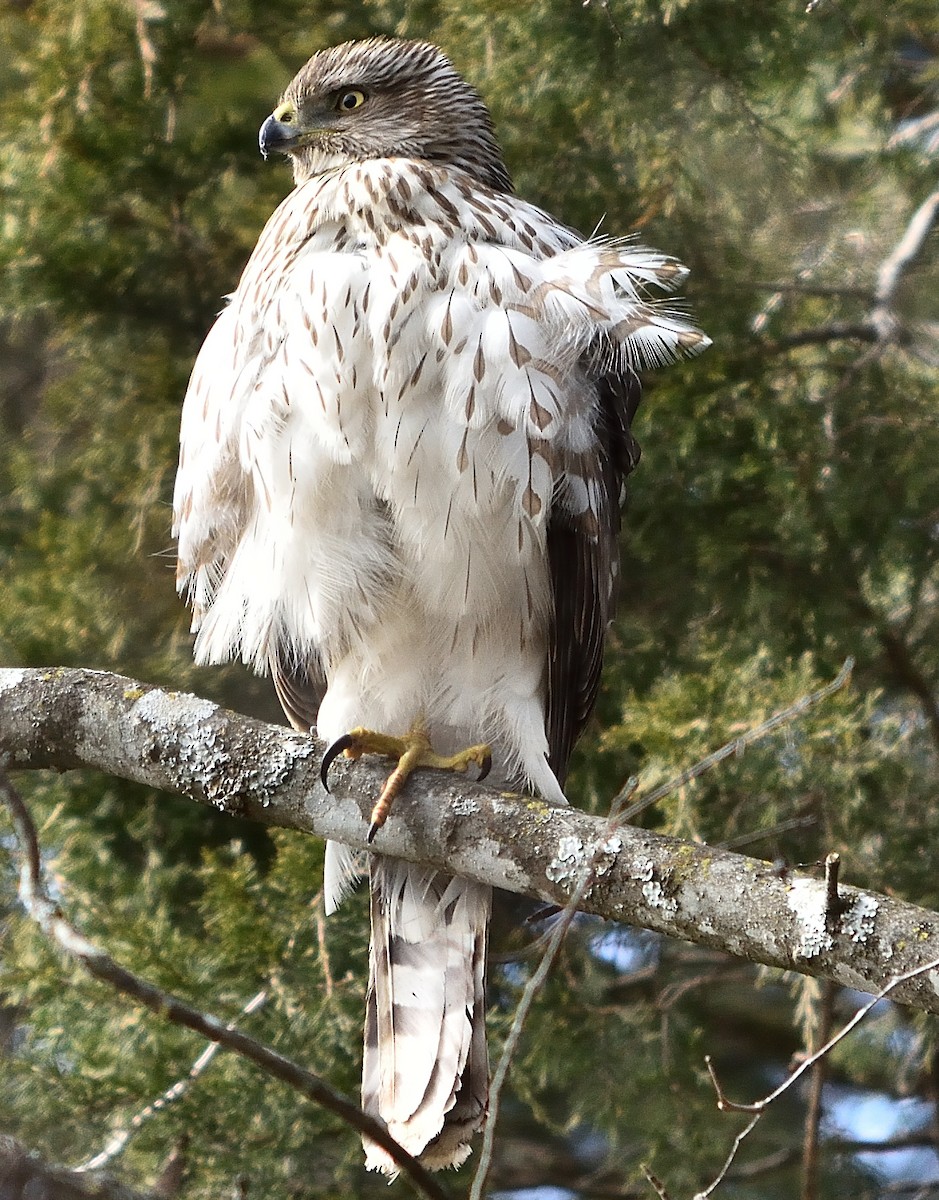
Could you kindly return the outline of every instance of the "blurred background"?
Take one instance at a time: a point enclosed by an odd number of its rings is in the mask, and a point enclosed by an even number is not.
[[[810,865],[839,850],[844,879],[939,908],[939,573],[939,17],[934,0],[787,1],[378,0],[343,5],[292,0],[1,0],[0,38],[0,664],[96,666],[211,697],[241,711],[281,720],[270,686],[239,668],[194,669],[186,614],[174,591],[170,512],[180,406],[195,353],[271,211],[292,184],[286,163],[260,161],[255,133],[291,76],[316,48],[379,32],[435,40],[488,100],[519,193],[584,231],[634,235],[690,265],[687,301],[715,345],[701,359],[650,378],[636,428],[644,458],[632,480],[623,540],[623,587],[598,712],[580,745],[568,795],[599,813],[633,772],[647,790],[834,676],[848,654],[858,661],[851,688],[640,818],[649,827],[785,863]],[[783,1080],[793,1060],[862,1002],[854,993],[580,917],[527,1026],[503,1108],[490,1194],[504,1200],[583,1200],[653,1196],[644,1165],[676,1200],[714,1180],[744,1119],[719,1113],[702,1058],[711,1053],[733,1099],[752,1101]],[[360,894],[323,928],[320,843],[296,834],[263,830],[127,783],[75,774],[20,778],[65,910],[126,965],[230,1021],[261,987],[270,997],[242,1026],[352,1094],[357,1092],[366,956],[366,905]],[[197,1037],[145,1014],[63,963],[19,912],[12,848],[0,824],[0,1127],[54,1162],[81,1164],[190,1067],[203,1048]],[[717,1194],[735,1198],[939,1196],[936,1022],[883,1002],[859,1030],[775,1106],[745,1143]],[[388,1196],[385,1183],[363,1173],[357,1138],[336,1120],[224,1053],[177,1102],[146,1123],[109,1166],[131,1185],[150,1189],[173,1154],[184,1155],[183,1197]],[[522,988],[539,960],[541,925],[497,932],[489,1021],[497,1054]],[[465,1196],[474,1159],[445,1186]]]

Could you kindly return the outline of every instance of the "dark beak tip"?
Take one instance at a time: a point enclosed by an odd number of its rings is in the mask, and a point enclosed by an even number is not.
[[[272,116],[266,118],[259,130],[258,139],[260,153],[266,161],[273,151],[288,152],[291,144],[296,138],[296,132]]]

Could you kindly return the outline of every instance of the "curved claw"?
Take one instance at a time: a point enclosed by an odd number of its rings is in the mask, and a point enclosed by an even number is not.
[[[492,767],[492,758],[491,754],[487,754],[480,765],[480,771],[476,782],[481,782],[486,779],[490,772]]]
[[[329,794],[328,772],[335,759],[355,744],[355,737],[348,733],[343,735],[331,744],[323,756],[320,772],[320,776],[323,787]]]

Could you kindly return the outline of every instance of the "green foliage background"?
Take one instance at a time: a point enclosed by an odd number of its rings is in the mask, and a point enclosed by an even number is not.
[[[238,669],[194,670],[185,615],[174,594],[169,514],[180,402],[200,342],[290,177],[257,157],[255,131],[296,69],[316,47],[379,32],[438,41],[489,100],[519,192],[581,229],[637,234],[693,267],[687,298],[715,344],[705,357],[651,379],[637,429],[645,454],[633,484],[624,540],[623,589],[598,716],[582,745],[569,791],[575,802],[601,809],[631,772],[650,787],[835,674],[848,653],[858,662],[851,690],[644,818],[653,826],[716,843],[751,837],[749,853],[806,863],[839,849],[848,878],[938,907],[936,776],[939,741],[939,408],[939,273],[934,235],[905,273],[894,303],[903,338],[889,345],[828,336],[834,323],[867,321],[878,271],[935,183],[937,148],[903,135],[907,122],[939,109],[939,25],[934,0],[819,5],[691,0],[644,2],[385,0],[346,5],[285,0],[19,0],[0,9],[0,661],[6,664],[80,664],[132,673],[275,718],[269,687]],[[353,1094],[357,1081],[367,923],[361,897],[317,933],[321,846],[298,836],[270,834],[127,784],[75,776],[22,780],[68,913],[130,967],[231,1020],[261,986],[272,998],[244,1026]],[[736,1127],[716,1111],[701,1059],[712,1050],[750,1095],[766,1090],[815,1012],[812,988],[719,960],[647,941],[640,971],[635,943],[584,921],[533,1016],[513,1078],[497,1166],[501,1186],[566,1185],[578,1195],[642,1193],[643,1162],[679,1197],[705,1185],[721,1165]],[[63,965],[16,911],[14,868],[0,832],[0,1125],[57,1162],[80,1163],[190,1066],[202,1047],[192,1035],[156,1021]],[[141,1129],[118,1168],[141,1187],[152,1181],[181,1131],[190,1135],[186,1197],[228,1196],[240,1175],[258,1197],[384,1196],[384,1183],[363,1177],[356,1140],[330,1118],[236,1059],[222,1056],[184,1099]],[[839,1076],[899,1094],[928,1088],[932,1028],[894,1011],[840,1052]],[[497,1048],[532,962],[532,950],[493,967],[492,1026]],[[834,1149],[823,1155],[819,1195],[880,1195],[877,1176]],[[748,1155],[799,1145],[801,1109],[794,1098],[765,1121]],[[738,1198],[790,1196],[798,1185],[793,1165],[724,1188]],[[818,338],[794,347],[785,339],[810,329]],[[462,1195],[469,1168],[449,1184]]]

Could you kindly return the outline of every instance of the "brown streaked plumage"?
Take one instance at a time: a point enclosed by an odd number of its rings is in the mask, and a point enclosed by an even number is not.
[[[559,804],[569,756],[596,700],[605,631],[613,610],[622,483],[639,457],[630,427],[640,395],[636,372],[703,349],[708,339],[651,294],[674,289],[685,274],[674,260],[628,243],[585,241],[546,213],[514,197],[485,106],[438,49],[424,43],[375,39],[324,50],[303,67],[260,132],[261,151],[290,154],[297,186],[269,219],[238,287],[200,351],[183,410],[174,528],[179,540],[179,586],[191,599],[198,662],[220,662],[236,656],[272,675],[289,720],[334,742],[356,726],[396,736],[424,728],[438,753],[450,756],[475,741],[489,743],[497,785],[528,788]],[[485,976],[489,889],[375,854],[369,860],[372,931],[362,1101],[407,1149],[435,1168],[460,1164],[486,1114]],[[337,906],[358,870],[351,851],[327,846],[325,888],[329,910]],[[392,1172],[395,1164],[375,1146],[366,1145],[368,1166]],[[405,794],[389,819],[408,820]]]
[[[478,181],[496,190],[511,191],[511,180],[495,137],[489,113],[475,89],[465,82],[436,47],[426,43],[377,38],[355,43],[345,43],[314,55],[287,87],[271,119],[261,128],[261,151],[282,150],[291,154],[297,184],[319,172],[327,158],[350,162],[383,157],[401,157],[459,168]],[[411,186],[406,179],[386,201],[391,209],[410,200]],[[347,111],[341,99],[358,91],[367,97],[363,103]],[[297,133],[308,141],[299,145]]]

